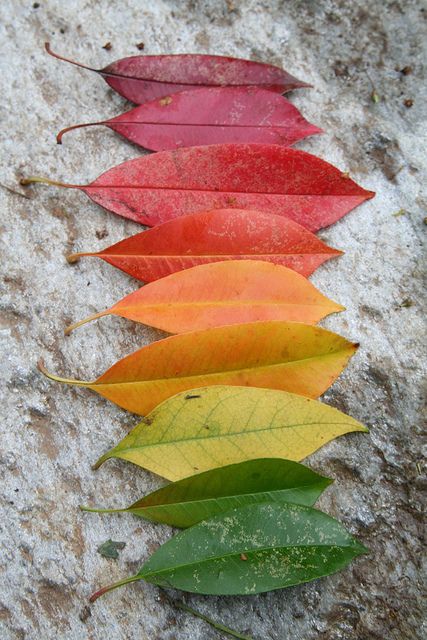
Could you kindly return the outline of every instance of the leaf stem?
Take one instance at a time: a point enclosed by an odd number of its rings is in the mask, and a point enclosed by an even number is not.
[[[111,452],[107,452],[107,453],[101,456],[92,466],[92,470],[97,470],[105,461],[111,457],[109,454]]]
[[[127,511],[127,509],[111,509],[93,508],[82,505],[79,505],[80,510],[85,512],[98,513],[119,513]]]
[[[65,328],[64,333],[65,335],[69,335],[73,330],[91,321],[99,318],[109,314],[109,310],[101,312],[94,314],[93,314],[82,320],[72,324]]]
[[[74,125],[64,128],[57,134],[56,139],[57,144],[62,144],[62,138],[64,134],[70,131],[80,128],[82,128],[94,126],[104,125],[107,123],[104,121],[98,121],[100,122],[95,122],[78,124]]]
[[[107,593],[115,589],[130,583],[141,580],[141,578],[138,574],[124,579],[113,584],[104,587],[100,589],[91,595],[89,599],[91,603],[95,602],[98,598]]]
[[[78,262],[81,257],[89,256],[93,256],[96,254],[89,252],[77,252],[67,256],[66,259],[69,264],[74,264],[72,263]]]
[[[76,386],[86,386],[91,383],[83,381],[73,379],[63,378],[50,373],[47,370],[42,359],[40,359],[37,364],[39,371],[44,375],[51,380],[59,382]]]
[[[35,176],[31,176],[27,178],[21,178],[19,182],[22,186],[26,186],[31,184],[38,183],[44,184],[52,186],[58,186],[66,188],[80,188],[80,185],[70,184],[64,183],[59,181],[55,181],[44,177]]]
[[[98,70],[83,64],[70,59],[64,57],[57,54],[51,50],[49,42],[45,42],[45,49],[48,54],[57,59],[67,62],[84,69],[97,72]]]

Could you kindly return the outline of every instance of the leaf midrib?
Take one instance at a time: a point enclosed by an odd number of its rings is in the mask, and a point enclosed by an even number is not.
[[[282,550],[292,548],[308,548],[306,549],[331,547],[344,549],[349,548],[356,548],[356,545],[350,543],[347,545],[343,545],[330,543],[328,544],[295,544],[271,545],[266,547],[248,550],[242,547],[242,550],[228,553],[218,556],[210,556],[207,558],[189,563],[151,572],[146,574],[138,573],[144,579],[150,576],[159,575],[163,573],[167,573],[173,571],[177,571],[183,568],[196,567],[213,561],[235,556],[239,557],[241,553],[245,553],[249,554],[254,553],[260,553],[267,551]]]
[[[308,303],[296,302],[283,302],[275,300],[261,300],[257,299],[251,300],[247,300],[236,299],[235,301],[219,300],[207,300],[199,302],[195,301],[181,302],[173,300],[169,302],[152,302],[148,303],[143,300],[139,301],[132,305],[122,305],[118,303],[111,308],[130,309],[140,306],[145,308],[150,307],[154,307],[158,309],[167,308],[215,306],[228,307],[242,307],[249,306],[254,307],[261,306],[290,307],[317,307],[334,308],[339,306],[331,301],[329,304],[325,301]]]
[[[364,192],[352,194],[342,193],[314,193],[300,192],[296,193],[278,192],[246,191],[241,191],[222,189],[207,188],[203,189],[197,186],[189,187],[158,185],[100,184],[96,182],[85,185],[75,185],[85,191],[105,189],[132,189],[158,191],[164,190],[169,191],[184,192],[213,193],[218,195],[223,194],[227,194],[228,196],[241,195],[251,196],[252,195],[290,197],[308,197],[349,198],[359,198],[368,199],[370,192]]]
[[[243,373],[249,371],[267,369],[277,367],[293,366],[300,363],[327,357],[338,354],[342,351],[350,350],[350,345],[348,347],[339,350],[324,354],[324,353],[296,360],[292,360],[259,366],[254,366],[238,369],[229,369],[220,371],[206,372],[207,373],[201,372],[190,375],[175,376],[170,378],[153,378],[141,380],[110,382],[104,382],[96,379],[94,382],[84,383],[87,386],[107,386],[119,384],[120,385],[127,385],[147,383],[157,381],[161,381],[176,380],[216,376],[228,373]]]
[[[280,492],[289,492],[299,490],[303,490],[307,488],[315,488],[324,484],[320,482],[315,482],[317,483],[301,484],[293,487],[278,489],[267,489],[263,491],[223,495],[209,498],[193,498],[184,502],[183,501],[167,503],[156,504],[144,506],[144,505],[132,508],[132,505],[126,509],[127,511],[145,510],[162,508],[188,506],[198,503],[202,504],[206,502],[223,500],[226,499],[234,499],[242,496],[250,498],[251,497],[266,493],[273,494]]]
[[[286,131],[292,131],[292,127],[309,130],[317,127],[308,123],[302,123],[302,127],[297,123],[293,122],[291,128],[289,125],[279,124],[254,124],[250,125],[232,124],[210,123],[171,122],[147,121],[121,121],[113,119],[101,123],[109,126],[132,125],[132,126],[145,125],[185,127],[198,128],[196,127],[204,128],[215,127],[245,129],[256,129],[260,128],[271,129],[282,129]]]
[[[301,423],[273,426],[255,429],[246,429],[242,431],[231,432],[219,434],[207,435],[203,432],[200,436],[190,437],[180,440],[165,440],[123,448],[119,448],[120,445],[111,450],[109,457],[115,457],[114,452],[122,453],[131,452],[137,449],[144,449],[163,446],[172,446],[200,440],[227,439],[257,433],[270,432],[274,430],[294,429],[294,428],[314,426],[316,425],[321,426],[327,425],[332,426],[349,426],[353,424],[352,422],[345,422],[315,421],[313,422]],[[148,427],[152,425],[145,425]]]
[[[140,257],[146,259],[152,259],[177,258],[181,260],[203,258],[213,258],[227,256],[235,259],[235,256],[245,255],[258,257],[267,256],[301,256],[332,255],[340,255],[340,253],[330,247],[326,247],[327,251],[322,252],[319,248],[312,252],[296,251],[288,253],[284,252],[242,253],[236,248],[236,253],[198,254],[169,254],[155,255],[139,253],[137,254],[128,253],[116,254],[104,252],[99,252],[95,254],[101,257],[105,256],[109,257],[118,258],[126,257],[124,258]]]

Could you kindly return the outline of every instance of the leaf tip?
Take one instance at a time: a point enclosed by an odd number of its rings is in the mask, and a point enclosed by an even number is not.
[[[355,548],[357,555],[361,555],[370,554],[370,549],[368,548],[357,540],[356,539]]]
[[[325,132],[322,128],[315,126],[317,125],[310,124],[310,125],[307,129],[307,135],[317,135],[324,134]]]

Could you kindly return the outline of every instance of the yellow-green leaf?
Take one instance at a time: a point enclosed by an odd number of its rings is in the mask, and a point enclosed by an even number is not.
[[[217,467],[257,458],[280,457],[295,461],[301,460],[335,437],[354,431],[367,431],[366,427],[343,413],[318,401],[281,391],[244,387],[222,386],[212,386],[181,393],[161,404],[140,423],[114,448],[101,457],[94,467],[96,468],[109,458],[115,457],[130,461],[170,480],[176,480]]]

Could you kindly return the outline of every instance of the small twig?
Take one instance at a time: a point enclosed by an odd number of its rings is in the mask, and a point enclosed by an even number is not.
[[[0,183],[0,187],[4,188],[4,189],[13,194],[21,197],[27,199],[31,199],[31,196],[25,193],[20,192],[2,183]]]
[[[405,165],[401,165],[389,178],[391,181],[395,179],[400,172],[405,168]]]
[[[184,611],[192,615],[201,619],[210,625],[217,630],[227,635],[240,640],[254,640],[250,636],[244,635],[220,623],[213,620],[207,616],[193,609],[187,605],[183,602],[174,599],[161,588],[160,589],[165,596],[169,603],[176,608]]]

